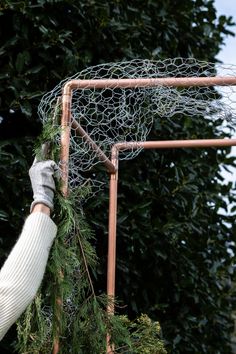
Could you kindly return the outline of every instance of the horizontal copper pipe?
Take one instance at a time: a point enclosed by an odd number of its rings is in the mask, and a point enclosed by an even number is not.
[[[223,77],[217,76],[215,77],[184,77],[176,78],[172,77],[158,78],[149,78],[127,79],[106,79],[84,80],[72,80],[67,82],[64,87],[63,92],[64,95],[70,95],[70,91],[73,89],[94,88],[120,88],[145,87],[166,86],[179,87],[202,86],[223,86],[236,85],[236,77]]]
[[[154,149],[177,148],[196,148],[213,147],[236,146],[236,137],[231,139],[205,139],[183,140],[176,140],[158,141],[130,142],[126,142],[118,143],[113,145],[113,149],[120,151],[143,148],[146,149]]]

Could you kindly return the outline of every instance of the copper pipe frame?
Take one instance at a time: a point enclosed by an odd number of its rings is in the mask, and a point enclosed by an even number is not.
[[[117,199],[118,177],[118,167],[119,151],[130,149],[139,149],[137,148],[150,149],[183,148],[198,148],[211,147],[236,146],[236,139],[208,139],[192,140],[158,141],[119,143],[115,144],[111,150],[111,160],[106,156],[80,125],[76,121],[72,121],[71,114],[71,107],[72,93],[73,89],[92,88],[110,88],[121,87],[125,88],[140,87],[172,86],[177,87],[202,86],[221,86],[236,85],[236,77],[192,77],[190,78],[163,78],[121,79],[117,80],[111,79],[87,80],[72,80],[66,83],[63,89],[62,100],[62,117],[61,124],[62,128],[61,141],[61,150],[62,192],[66,197],[68,193],[68,171],[69,155],[70,133],[71,126],[84,138],[85,142],[89,144],[97,154],[100,161],[104,163],[110,175],[109,202],[108,248],[107,285],[107,294],[112,300],[108,306],[107,310],[109,314],[114,314],[115,282],[116,260],[116,237],[117,215]],[[114,349],[113,345],[109,344],[109,336],[108,334],[107,349],[107,353],[113,353]],[[55,343],[53,354],[59,353],[59,340]]]
[[[71,107],[71,95],[64,95],[62,102],[62,110],[63,112],[61,122],[62,133],[61,134],[61,146],[60,157],[61,179],[61,191],[65,199],[68,195],[68,170],[69,148],[70,135]],[[53,354],[58,354],[60,349],[59,336],[60,338],[60,327],[58,327],[56,335],[54,339],[53,346]],[[56,305],[57,313],[55,314],[58,320],[60,320],[61,313],[63,306],[63,299],[59,296],[56,300]],[[63,273],[61,269],[58,269],[59,276],[63,276]]]

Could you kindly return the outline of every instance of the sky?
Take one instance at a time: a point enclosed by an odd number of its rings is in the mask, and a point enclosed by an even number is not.
[[[224,63],[227,64],[235,64],[236,66],[236,26],[231,26],[230,30],[235,33],[235,37],[229,36],[231,37],[226,37],[224,41],[225,43],[217,57],[219,59]],[[233,16],[233,20],[236,24],[236,0],[215,0],[214,4],[217,11],[218,16],[221,15]]]

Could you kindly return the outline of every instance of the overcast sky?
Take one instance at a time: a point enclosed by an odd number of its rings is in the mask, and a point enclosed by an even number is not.
[[[222,48],[221,52],[217,56],[223,63],[228,64],[236,64],[236,26],[231,26],[230,30],[235,33],[235,37],[230,36],[225,38],[225,44]],[[218,15],[223,15],[232,16],[235,23],[236,23],[236,0],[215,0],[215,8],[217,9]]]

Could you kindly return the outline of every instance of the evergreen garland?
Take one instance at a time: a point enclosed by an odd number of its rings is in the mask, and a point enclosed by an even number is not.
[[[108,331],[118,353],[139,353],[166,354],[160,334],[160,328],[159,324],[150,320],[146,315],[142,315],[137,321],[131,322],[126,316],[109,315],[106,310],[109,299],[104,295],[96,295],[93,286],[91,275],[96,269],[98,260],[91,242],[94,236],[85,219],[81,206],[80,200],[85,198],[90,194],[89,186],[83,186],[72,192],[65,199],[60,192],[60,188],[58,184],[55,199],[55,209],[53,218],[58,227],[58,233],[51,251],[43,282],[33,302],[17,322],[18,340],[16,347],[19,353],[28,354],[50,354],[59,337],[59,353],[86,354],[100,354],[106,352],[106,339]],[[53,146],[47,157],[41,148],[43,142],[53,142],[59,128],[54,128],[51,124],[46,124],[36,149],[36,155],[42,159],[46,157],[58,161],[58,147]]]

